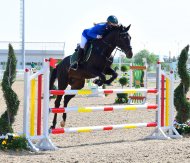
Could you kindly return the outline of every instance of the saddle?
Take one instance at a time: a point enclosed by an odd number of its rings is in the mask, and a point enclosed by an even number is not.
[[[92,41],[90,41],[86,43],[84,50],[84,54],[83,63],[86,63],[88,60],[90,58],[93,46]],[[70,63],[71,65],[75,63],[76,62],[78,62],[77,58],[78,59],[79,58],[78,55],[78,51],[80,47],[80,46],[78,43],[77,46],[75,50],[75,51],[70,58]]]

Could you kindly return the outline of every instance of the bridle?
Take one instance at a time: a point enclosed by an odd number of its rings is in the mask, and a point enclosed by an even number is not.
[[[128,49],[127,51],[125,51],[120,48],[117,47],[113,49],[116,49],[116,51],[114,52],[114,55],[112,57],[114,57],[117,51],[117,50],[121,51],[121,52],[128,53],[128,51],[130,51],[132,48],[129,44]],[[102,39],[102,41],[107,47],[113,48],[113,45],[111,43],[108,43],[107,41],[105,41],[105,39]],[[117,44],[117,42],[121,34],[122,35],[122,34],[127,34],[128,35],[128,33],[127,32],[120,33],[118,34],[118,37],[116,37],[115,41],[114,41],[114,44]],[[111,56],[110,57],[111,57]]]

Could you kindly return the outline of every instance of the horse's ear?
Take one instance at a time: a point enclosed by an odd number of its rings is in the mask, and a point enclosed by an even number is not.
[[[128,31],[130,29],[131,25],[131,24],[127,27],[126,27],[125,31]]]
[[[122,26],[124,25],[120,24],[117,26],[122,29],[124,27]]]

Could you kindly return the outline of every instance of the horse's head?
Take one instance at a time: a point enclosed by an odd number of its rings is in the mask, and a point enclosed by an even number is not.
[[[109,26],[109,27],[104,35],[103,39],[96,40],[96,43],[99,43],[103,45],[103,49],[104,47],[108,47],[109,50],[107,54],[105,51],[105,48],[104,50],[104,54],[106,54],[108,58],[109,58],[111,54],[110,50],[112,51],[117,47],[118,47],[125,53],[127,58],[132,58],[133,54],[131,44],[131,37],[128,33],[128,29],[129,30],[131,25],[130,25],[127,27],[120,25],[116,26]]]
[[[117,28],[119,28],[119,35],[117,40],[116,45],[117,46],[125,53],[127,58],[132,58],[133,54],[131,44],[131,37],[128,33],[128,29],[129,30],[131,25],[127,26],[129,27],[125,27],[121,25]]]

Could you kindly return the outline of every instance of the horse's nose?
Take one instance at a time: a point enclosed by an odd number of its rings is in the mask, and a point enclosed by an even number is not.
[[[126,53],[126,57],[130,59],[131,57],[132,59],[133,54],[132,50],[130,50]]]

